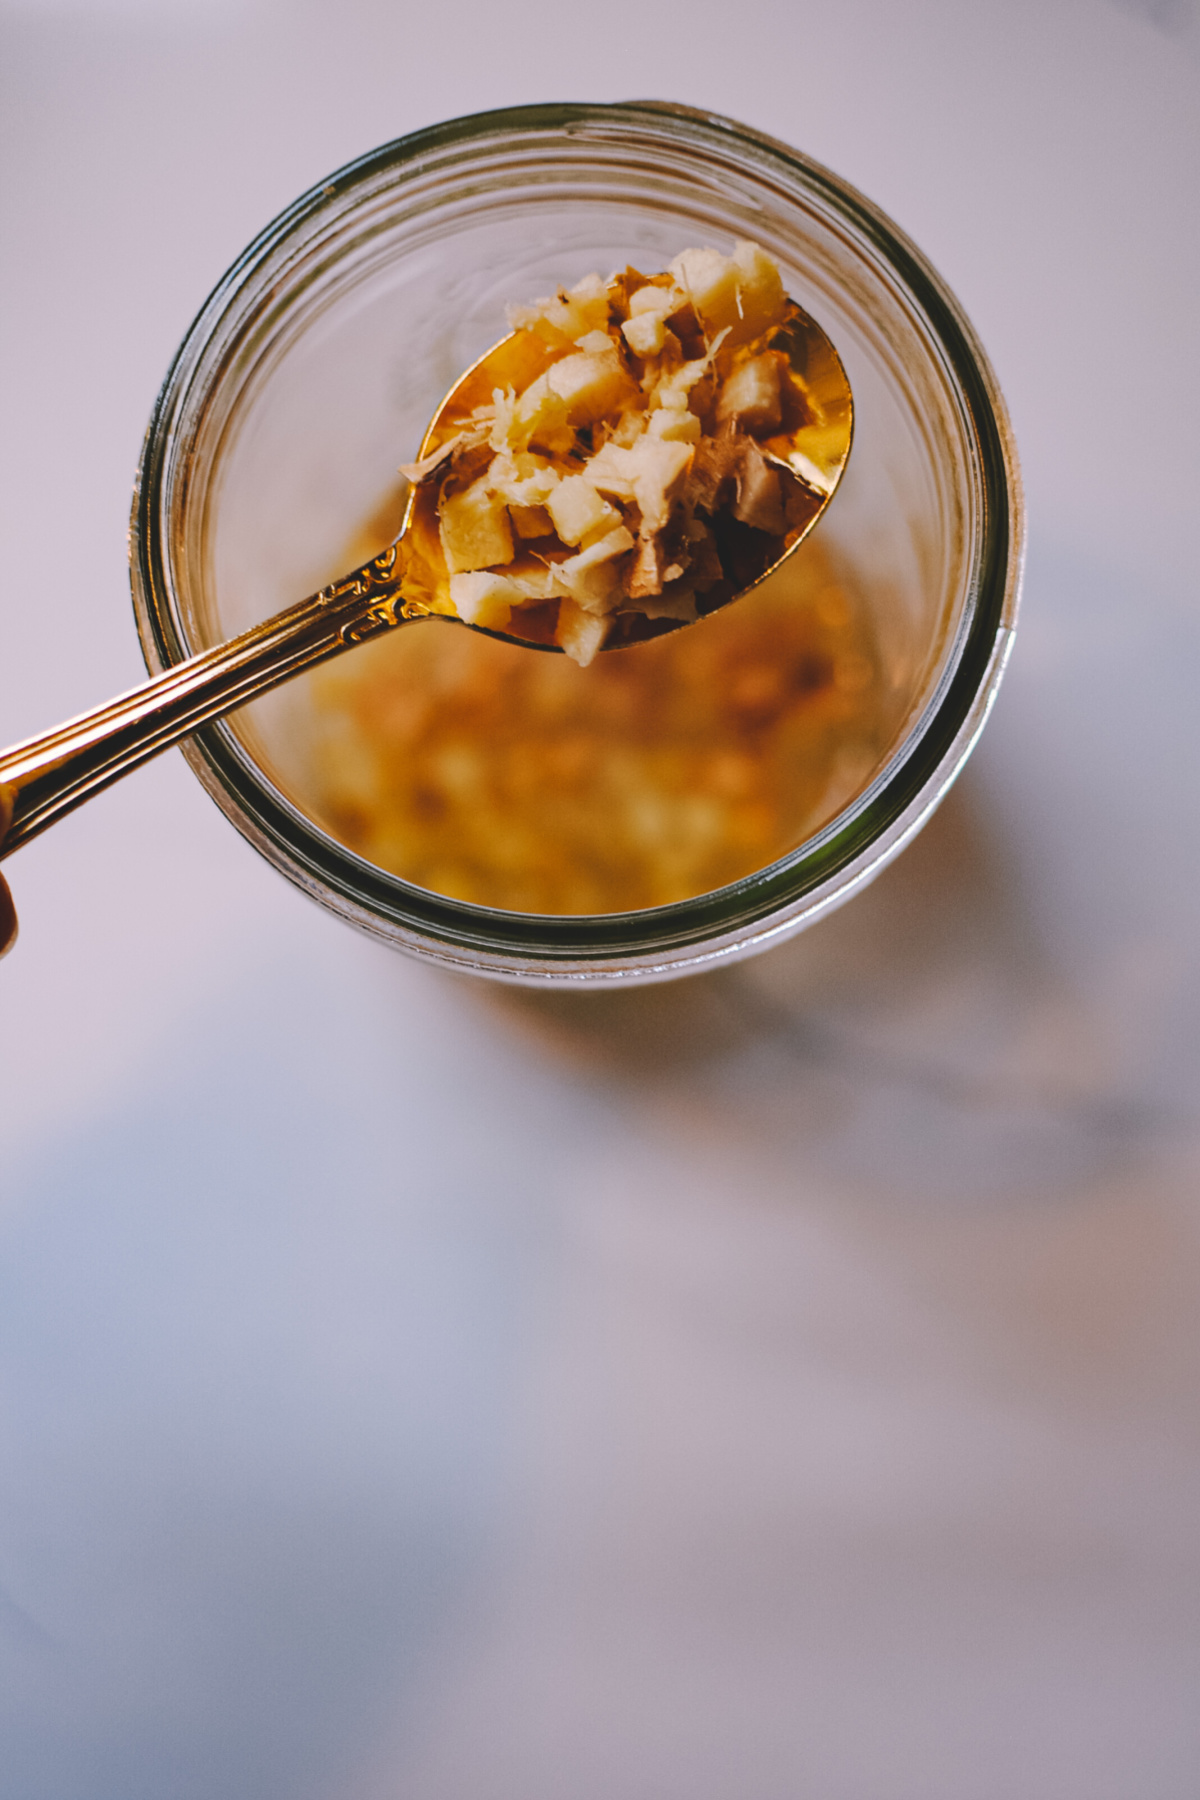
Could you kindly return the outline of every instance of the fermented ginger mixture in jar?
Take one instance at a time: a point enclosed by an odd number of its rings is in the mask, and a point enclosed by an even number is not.
[[[763,587],[701,624],[630,649],[607,652],[583,670],[566,657],[523,649],[434,621],[391,634],[323,667],[314,678],[313,797],[326,828],[362,857],[423,888],[486,906],[532,913],[605,913],[653,907],[713,890],[767,865],[808,838],[839,811],[869,777],[881,750],[880,672],[861,599],[817,534]]]

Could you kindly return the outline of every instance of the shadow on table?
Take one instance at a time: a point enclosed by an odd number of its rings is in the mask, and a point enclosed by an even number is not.
[[[1150,1121],[1142,1107],[1121,1096],[1119,1027],[1054,964],[1033,924],[1018,870],[975,787],[964,778],[911,846],[861,895],[793,940],[733,967],[667,984],[599,994],[493,989],[489,1000],[553,1050],[618,1085],[692,1116],[693,1125],[753,1139],[759,1150],[806,1158],[859,1186],[938,1197],[1001,1196],[1073,1186],[1137,1152]]]

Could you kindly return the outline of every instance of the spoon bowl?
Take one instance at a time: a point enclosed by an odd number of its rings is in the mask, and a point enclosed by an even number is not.
[[[401,531],[388,549],[313,595],[218,647],[190,659],[105,705],[0,754],[0,787],[12,800],[12,819],[0,848],[1,859],[94,794],[162,751],[319,662],[402,625],[437,619],[530,648],[559,652],[554,636],[557,601],[518,608],[507,631],[466,623],[454,609],[437,527],[436,498],[431,487],[416,487],[409,496]],[[757,585],[794,552],[827,507],[848,460],[853,432],[853,397],[839,356],[826,335],[808,314],[792,303],[771,341],[785,356],[796,425],[761,443],[769,462],[792,475],[805,502],[782,537],[740,526],[729,538],[725,578],[702,597],[702,615],[718,610]],[[439,406],[419,448],[423,458],[438,450],[497,388],[523,389],[552,361],[552,353],[531,331],[516,331],[503,338],[461,376]],[[603,648],[621,648],[681,627],[684,621],[619,612]]]
[[[853,438],[853,398],[844,367],[830,339],[808,313],[789,300],[785,319],[771,335],[771,349],[784,352],[791,403],[786,412],[797,422],[791,428],[759,442],[769,464],[793,477],[805,504],[795,510],[789,530],[777,538],[730,521],[723,552],[729,574],[697,600],[700,617],[709,616],[758,585],[796,549],[823,514],[846,466]],[[496,388],[522,391],[551,365],[555,356],[543,339],[528,331],[515,331],[497,344],[467,370],[443,400],[422,441],[418,459],[431,456],[463,430],[475,409],[487,404]],[[449,595],[449,581],[438,534],[436,496],[432,486],[411,491],[397,545],[402,546],[400,586],[408,596],[398,609],[404,618],[433,614],[458,619]],[[471,625],[487,635],[542,650],[560,651],[555,639],[556,600],[515,608],[506,630]],[[616,613],[601,649],[621,649],[694,623],[630,610]]]

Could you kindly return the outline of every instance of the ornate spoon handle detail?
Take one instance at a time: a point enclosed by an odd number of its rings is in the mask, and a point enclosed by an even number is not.
[[[402,601],[403,558],[394,546],[335,583],[219,647],[188,660],[126,694],[51,731],[0,753],[0,783],[16,790],[12,824],[0,847],[0,858],[8,855],[50,824],[118,778],[199,729],[314,664],[374,634],[427,613],[419,603]]]

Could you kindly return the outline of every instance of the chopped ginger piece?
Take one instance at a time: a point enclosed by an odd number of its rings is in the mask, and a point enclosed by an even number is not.
[[[524,597],[519,587],[505,577],[485,570],[455,574],[450,579],[450,593],[459,616],[468,623],[500,629],[508,623],[513,605],[521,602]]]
[[[673,502],[691,465],[693,451],[686,442],[656,439],[647,436],[627,453],[634,471],[634,496],[640,510],[643,530],[650,533],[661,531],[667,524]]]
[[[771,533],[782,533],[785,527],[781,481],[778,471],[769,466],[755,446],[747,445],[740,460],[736,481],[736,499],[732,508],[734,516],[749,526]]]
[[[702,424],[700,418],[688,409],[663,408],[655,411],[650,415],[647,426],[647,435],[652,439],[679,441],[693,444],[699,442],[702,435]]]
[[[587,611],[570,598],[564,598],[560,606],[559,629],[561,647],[582,667],[587,667],[601,648],[608,631],[608,621],[605,615]]]
[[[630,295],[628,303],[630,319],[649,314],[655,315],[664,320],[680,310],[687,302],[687,294],[673,282],[668,286],[648,284],[639,288]]]
[[[570,355],[553,365],[527,389],[516,405],[515,428],[526,433],[528,443],[540,442],[555,449],[564,427],[574,428],[590,424],[619,409],[630,396],[633,383],[610,342],[605,352],[587,351]]]
[[[591,610],[607,610],[620,590],[621,574],[616,561],[634,548],[634,539],[626,527],[622,525],[586,549],[554,567],[552,574],[554,584],[566,596]]]
[[[503,501],[488,485],[484,476],[460,493],[443,498],[439,515],[442,548],[451,574],[481,570],[511,562],[513,554],[513,544],[507,509]]]
[[[635,496],[636,461],[631,465],[634,447],[621,445],[614,439],[603,446],[587,463],[587,477],[600,492],[631,503]]]
[[[555,529],[549,512],[545,506],[537,505],[510,504],[508,511],[511,523],[516,535],[523,539],[538,538],[551,535]]]
[[[731,259],[712,249],[686,250],[671,264],[671,270],[710,332],[728,330],[732,344],[745,343],[760,335],[777,319],[787,302],[777,267],[757,245],[740,240]]]
[[[780,356],[769,352],[744,362],[723,383],[715,414],[720,423],[735,422],[750,431],[769,433],[779,429],[782,419]]]
[[[596,487],[583,474],[564,478],[549,499],[546,510],[556,532],[563,543],[575,547],[598,531],[606,532],[623,523],[619,511],[602,498]]]
[[[607,330],[609,309],[605,285],[598,276],[590,276],[568,293],[560,289],[555,296],[526,307],[511,307],[509,317],[514,329],[531,330],[553,344],[560,345],[576,342],[590,332]]]
[[[634,353],[643,358],[660,354],[665,346],[666,333],[664,317],[656,312],[645,311],[629,318],[620,328],[630,348]]]

